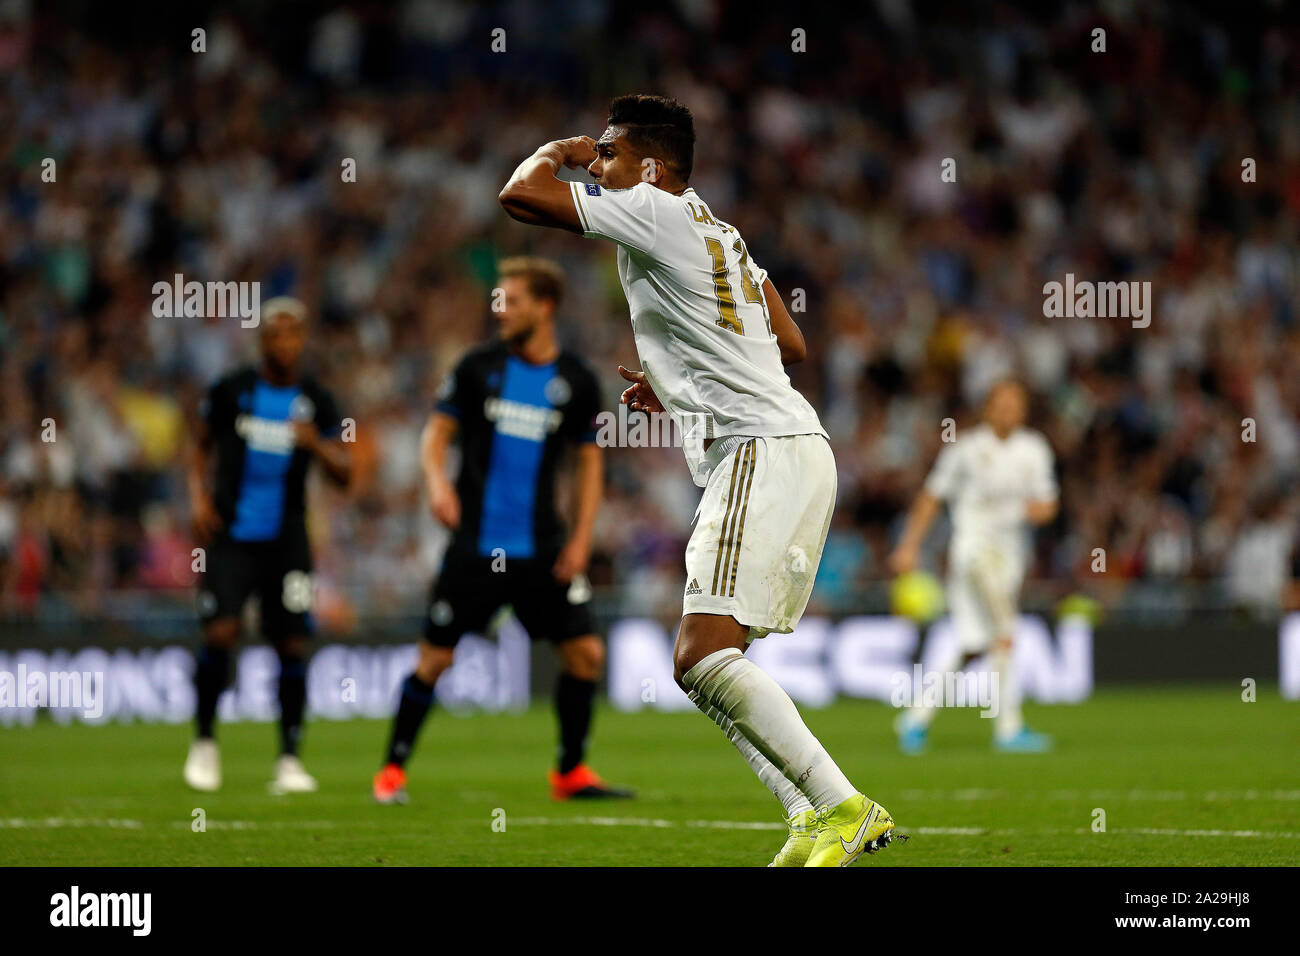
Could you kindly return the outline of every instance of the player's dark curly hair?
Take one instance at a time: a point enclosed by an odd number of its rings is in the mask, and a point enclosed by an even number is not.
[[[608,126],[625,128],[628,143],[643,155],[662,159],[680,180],[687,181],[692,171],[695,136],[693,117],[689,108],[672,98],[643,94],[628,94],[612,99],[609,111]]]

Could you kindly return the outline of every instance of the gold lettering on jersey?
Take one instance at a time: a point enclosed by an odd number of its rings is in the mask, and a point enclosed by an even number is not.
[[[739,269],[741,280],[742,291],[745,301],[752,303],[764,303],[764,299],[754,282],[752,272],[749,265],[746,247],[741,239],[737,239],[733,247],[739,256],[740,264]]]
[[[718,303],[719,317],[716,324],[737,334],[744,335],[743,325],[737,313],[736,305],[727,274],[727,266],[725,258],[725,249],[719,240],[712,238],[706,238],[705,243],[711,257],[716,299]]]
[[[741,276],[742,293],[746,301],[751,303],[760,304],[762,308],[769,337],[773,335],[769,313],[765,298],[760,289],[755,282],[748,258],[747,250],[742,239],[738,238],[733,247],[739,256],[739,269]]]
[[[702,202],[697,209],[694,203],[688,202],[690,208],[695,222],[711,225],[717,225],[715,221],[711,216],[706,206]]]

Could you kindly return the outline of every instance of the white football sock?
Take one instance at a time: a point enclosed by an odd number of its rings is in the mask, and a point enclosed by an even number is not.
[[[1013,659],[1013,649],[1010,642],[996,642],[990,656],[990,671],[998,675],[997,692],[998,709],[994,720],[996,736],[1009,737],[1019,732],[1023,726],[1019,685],[1014,672]]]
[[[787,819],[814,809],[808,798],[750,743],[725,714],[699,697],[691,693],[692,701],[720,727],[765,786],[769,789],[781,804]]]
[[[805,795],[813,807],[835,806],[858,792],[840,770],[802,720],[793,702],[776,682],[733,647],[712,653],[700,661],[682,677],[691,701],[707,713],[710,706],[718,710],[751,745]]]

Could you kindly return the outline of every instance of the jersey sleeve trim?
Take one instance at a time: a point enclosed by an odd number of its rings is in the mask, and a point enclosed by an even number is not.
[[[584,185],[574,180],[570,185],[571,194],[583,229],[585,238],[597,235],[592,228],[583,203],[580,197],[579,189]]]

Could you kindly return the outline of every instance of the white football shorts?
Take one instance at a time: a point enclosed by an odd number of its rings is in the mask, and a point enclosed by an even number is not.
[[[726,437],[708,450],[711,455],[721,455],[708,478],[685,554],[686,586],[682,613],[726,614],[749,628],[751,640],[772,632],[791,633],[808,604],[829,527],[836,498],[837,476],[833,453],[825,436],[815,434],[776,437]]]
[[[967,653],[981,653],[988,650],[999,635],[1013,637],[1019,615],[1018,600],[1024,572],[1022,560],[1000,549],[988,547],[950,561],[948,580],[948,600],[951,618],[961,649]]]

